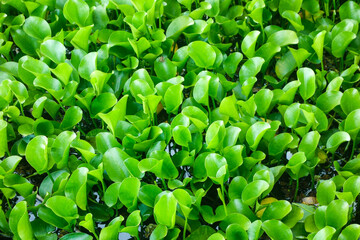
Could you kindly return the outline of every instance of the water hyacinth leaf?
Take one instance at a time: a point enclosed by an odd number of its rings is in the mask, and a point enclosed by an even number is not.
[[[66,131],[62,131],[56,138],[51,147],[50,151],[50,155],[52,159],[58,166],[60,168],[67,165],[69,156],[70,145],[75,138],[76,138],[76,134],[74,132]]]
[[[52,40],[50,39],[48,40],[47,40],[41,44],[40,49],[41,54],[42,54],[53,61],[54,62],[58,64],[64,62],[66,57],[65,55],[66,53],[66,49],[62,43],[56,40]]]
[[[26,159],[33,168],[40,174],[44,173],[44,172],[48,171],[48,141],[47,137],[43,136],[37,136],[31,140],[26,147],[25,154]]]
[[[336,228],[334,229],[339,229],[345,225],[347,223],[348,219],[349,204],[344,200],[342,200],[338,199],[331,202],[328,206],[326,210],[326,221],[327,225]]]
[[[323,228],[315,234],[315,236],[311,239],[315,240],[319,240],[321,239],[328,240],[332,239],[332,237],[336,231],[336,229],[333,229],[335,228],[328,226],[326,226]]]
[[[295,32],[290,30],[281,30],[279,31],[274,33],[268,38],[268,42],[275,44],[281,47],[293,44],[297,44],[298,42],[298,38]]]
[[[53,196],[46,201],[45,206],[52,210],[56,215],[64,219],[69,223],[78,218],[78,210],[76,205],[74,201],[64,196]]]
[[[239,75],[239,80],[241,84],[244,84],[245,81],[251,77],[255,77],[260,71],[262,66],[265,61],[263,58],[259,57],[255,57],[248,59],[243,65],[240,70]]]
[[[300,15],[293,11],[289,10],[282,12],[282,17],[287,19],[295,29],[297,31],[301,31],[305,28],[304,27],[301,22],[301,18]]]
[[[228,170],[228,166],[225,158],[218,154],[214,153],[213,153],[206,156],[205,161],[205,166],[207,174],[214,182],[221,185],[226,181],[229,176]]]
[[[138,178],[130,177],[126,177],[122,182],[119,189],[119,198],[122,203],[128,208],[130,209],[135,206],[137,202],[137,198],[140,187],[140,181]]]
[[[105,152],[103,160],[104,162],[104,168],[107,172],[108,176],[109,175],[110,179],[116,182],[120,182],[124,180],[126,178],[130,176],[130,173],[125,164],[124,161],[128,156],[126,153],[119,148],[112,148]]]
[[[185,29],[190,26],[194,24],[194,22],[192,18],[188,16],[180,16],[172,20],[168,27],[166,31],[166,38],[172,38],[176,40]]]
[[[358,176],[353,176],[349,178],[344,182],[343,189],[344,192],[351,192],[353,197],[354,202],[356,198],[359,195],[360,191],[359,182],[360,184],[360,177]]]
[[[298,176],[303,163],[305,163],[306,159],[305,153],[303,152],[297,152],[291,157],[286,167],[290,169],[293,174],[297,177]]]
[[[24,201],[20,201],[22,202],[17,203],[13,209],[12,210],[9,217],[9,226],[12,232],[17,238],[27,240],[33,239],[33,231],[30,223],[29,218],[27,207],[27,203]]]
[[[341,5],[339,9],[340,17],[341,20],[346,19],[353,19],[359,22],[360,22],[360,13],[359,15],[360,8],[358,4],[354,1],[347,1]]]
[[[291,134],[287,133],[282,133],[272,138],[268,146],[269,154],[269,155],[274,156],[281,154],[285,151],[286,148],[293,140],[294,139]]]
[[[359,109],[360,107],[360,94],[357,89],[353,88],[352,88],[345,90],[342,96],[340,103],[340,105],[345,114],[347,114],[347,115],[354,110]]]
[[[335,57],[339,58],[343,57],[347,47],[351,42],[353,40],[357,37],[356,36],[353,32],[346,31],[342,31],[332,40],[331,49],[332,49],[332,53]]]
[[[302,68],[297,71],[297,77],[301,84],[299,88],[300,95],[301,95],[304,101],[305,101],[314,95],[316,88],[315,78],[315,74],[312,69],[308,68]]]
[[[170,86],[166,91],[164,96],[164,100],[166,108],[166,111],[169,113],[177,113],[179,107],[183,101],[183,92],[184,86],[180,84],[175,84],[177,85]]]
[[[8,150],[7,135],[7,122],[1,119],[0,120],[0,156],[3,157]]]
[[[237,68],[239,64],[243,58],[243,56],[242,54],[238,52],[233,52],[235,53],[231,53],[225,60],[223,64],[223,67],[226,73],[230,76],[234,76],[234,75],[236,72]]]
[[[340,240],[355,240],[359,238],[360,236],[360,225],[356,224],[352,224],[348,226],[343,230],[342,231],[338,238]]]
[[[318,201],[320,205],[327,205],[331,203],[334,199],[335,197],[336,187],[335,183],[331,180],[324,180],[326,181],[321,181],[318,187],[317,188],[317,195],[316,193],[317,201]]]
[[[85,233],[78,232],[76,233],[71,233],[67,234],[59,239],[63,240],[89,240],[93,239],[93,237]]]
[[[176,143],[181,146],[188,147],[189,142],[193,141],[192,140],[191,135],[191,133],[187,127],[180,125],[178,126],[176,126],[172,131],[173,136],[175,143]]]
[[[11,81],[10,83],[9,81],[9,86],[14,94],[21,104],[23,104],[29,96],[28,93],[27,89],[24,84],[18,81]]]
[[[155,60],[154,65],[154,70],[157,76],[162,79],[167,80],[172,78],[176,76],[177,71],[177,67],[176,66],[169,58],[162,56]]]
[[[71,40],[71,44],[76,48],[81,49],[86,52],[88,52],[89,45],[88,43],[89,37],[91,33],[93,27],[91,24],[90,26],[82,27],[79,29]]]
[[[79,75],[83,78],[89,81],[90,81],[91,77],[91,75],[97,68],[97,61],[98,53],[96,52],[90,52],[81,59],[78,69]]]
[[[259,34],[260,36],[260,31],[255,30],[250,32],[245,36],[245,37],[241,44],[241,49],[245,56],[249,58],[250,58],[254,57],[256,44]]]
[[[172,193],[170,192],[163,192],[158,195],[154,208],[154,213],[155,219],[158,224],[161,224],[166,226],[170,229],[174,227],[175,223],[176,215],[176,207],[177,203],[176,199]]]
[[[296,13],[299,12],[303,1],[301,0],[292,0],[288,1],[284,0],[280,0],[279,3],[279,13],[282,15],[284,11],[290,10],[296,12]]]
[[[289,227],[285,225],[285,224],[278,220],[268,220],[264,222],[263,221],[262,228],[271,239],[276,240],[284,239],[285,240],[289,240],[293,239],[293,234]]]
[[[360,122],[356,120],[359,119],[360,115],[360,109],[357,109],[348,114],[348,115],[345,120],[344,129],[347,133],[348,132],[351,137],[352,140],[355,140],[358,133],[360,129]]]
[[[69,129],[73,127],[82,120],[83,111],[77,106],[72,106],[74,107],[70,107],[65,113],[65,115],[63,120],[61,123],[60,127],[65,130]]]
[[[89,7],[85,1],[81,0],[70,0],[65,3],[63,11],[64,11],[64,16],[69,22],[74,23],[75,23],[80,26],[84,26],[87,19],[89,15]]]
[[[322,61],[323,59],[323,52],[324,42],[326,31],[324,31],[326,30],[322,31],[316,35],[311,46],[315,51],[319,60]]]
[[[246,204],[250,206],[253,206],[257,200],[261,195],[261,194],[269,188],[269,184],[266,181],[262,180],[256,180],[252,182],[251,182],[244,187],[242,194],[242,201]]]
[[[330,152],[334,154],[334,153],[341,144],[345,142],[349,142],[351,139],[350,135],[346,132],[342,131],[339,131],[330,136],[328,140],[327,139],[326,147]]]
[[[195,42],[191,42],[188,46],[188,52],[189,56],[193,59],[195,63],[198,67],[207,69],[211,67],[212,67],[215,62],[216,58],[216,53],[215,51],[208,43],[200,41],[193,41]]]
[[[196,83],[193,90],[193,96],[196,101],[201,104],[203,104],[206,106],[210,105],[209,104],[209,85],[211,77],[207,76],[202,76],[204,77],[200,77],[200,78]]]
[[[256,93],[254,99],[257,106],[257,110],[256,110],[259,115],[260,116],[265,117],[269,109],[271,102],[273,98],[273,93],[271,90],[267,89],[261,89],[260,91]]]
[[[326,91],[326,92],[322,94],[318,97],[316,102],[316,106],[326,113],[330,111],[336,107],[336,106],[340,105],[343,94],[342,92],[338,91]]]
[[[257,122],[251,126],[248,130],[246,134],[246,140],[252,150],[256,150],[257,147],[266,131],[270,129],[271,127],[269,123],[263,122]]]
[[[86,185],[87,179],[88,169],[84,167],[83,167],[76,169],[71,175],[67,183],[64,191],[66,197],[73,200],[81,210],[86,210],[87,204],[87,190]]]
[[[25,33],[34,38],[41,40],[49,36],[51,36],[51,29],[48,23],[43,19],[39,17],[34,16],[30,16],[30,17],[26,19],[24,24],[23,27]]]
[[[209,149],[213,149],[218,147],[222,145],[223,140],[225,136],[225,129],[224,122],[221,120],[217,120],[219,121],[216,121],[211,124],[206,132],[205,141],[206,139],[207,148]]]
[[[267,206],[261,218],[262,218],[263,221],[274,219],[280,220],[282,219],[291,212],[292,208],[291,204],[288,201],[282,200],[278,201],[276,201]]]
[[[316,131],[312,131],[305,134],[300,143],[299,147],[299,151],[301,151],[305,153],[307,158],[312,158],[317,147],[320,139],[320,134]]]

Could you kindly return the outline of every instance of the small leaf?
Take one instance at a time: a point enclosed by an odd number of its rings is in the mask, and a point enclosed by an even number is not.
[[[293,235],[292,232],[289,227],[285,225],[285,224],[278,220],[268,220],[264,222],[263,221],[262,227],[266,233],[271,239],[276,240],[289,240],[293,239]]]
[[[40,174],[44,173],[44,172],[48,171],[48,153],[47,149],[48,141],[47,137],[43,136],[37,136],[31,140],[28,144],[26,148],[25,155],[26,159],[33,168]]]
[[[195,63],[198,67],[207,69],[208,68],[212,67],[215,62],[216,57],[216,53],[215,51],[208,43],[200,41],[193,41],[195,42],[191,42],[188,46],[188,52],[189,56],[193,59]]]

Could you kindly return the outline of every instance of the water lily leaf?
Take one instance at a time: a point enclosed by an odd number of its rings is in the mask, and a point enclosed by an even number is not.
[[[213,66],[215,62],[216,58],[216,53],[215,51],[208,43],[200,41],[193,41],[195,42],[191,42],[188,46],[188,52],[189,56],[193,59],[195,63],[198,67],[207,69]]]
[[[49,36],[51,36],[51,29],[49,24],[43,19],[39,17],[33,16],[29,16],[25,21],[23,28],[25,32],[25,33],[34,38],[41,40]]]
[[[267,130],[271,128],[270,124],[269,124],[265,122],[257,122],[251,126],[248,130],[246,134],[246,140],[252,150],[255,151],[263,136],[266,132]]]
[[[28,144],[25,151],[25,155],[26,159],[33,168],[40,174],[44,173],[44,172],[48,171],[48,153],[47,149],[48,141],[47,137],[43,136],[37,136],[31,140]]]
[[[342,131],[339,131],[330,136],[328,140],[327,139],[326,147],[330,152],[334,154],[337,149],[341,144],[345,142],[349,142],[351,139],[350,135],[346,132]]]
[[[85,1],[81,0],[68,0],[64,5],[64,10],[63,8],[64,16],[70,23],[75,23],[79,26],[85,26],[85,23],[89,15],[89,7]]]
[[[66,55],[65,57],[66,51],[66,49],[62,43],[56,40],[54,40],[50,39],[45,41],[41,44],[40,49],[41,54],[50,59],[54,62],[58,64],[64,62],[65,62]]]
[[[263,221],[262,227],[263,229],[270,238],[274,240],[286,239],[289,240],[293,239],[293,234],[289,227],[285,225],[285,224],[278,220],[268,220],[264,222]]]
[[[360,94],[357,89],[353,88],[352,88],[345,90],[341,98],[340,105],[345,114],[347,114],[347,115],[354,110],[359,109],[360,107]]]
[[[249,58],[250,58],[254,57],[256,44],[259,34],[260,36],[260,31],[255,30],[248,33],[243,40],[241,44],[241,49],[245,56]]]
[[[356,38],[356,35],[354,33],[347,31],[342,31],[332,40],[331,49],[332,49],[332,53],[335,57],[339,58],[343,57],[344,54],[348,45]]]

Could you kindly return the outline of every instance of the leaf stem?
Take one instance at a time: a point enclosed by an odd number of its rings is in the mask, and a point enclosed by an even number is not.
[[[188,221],[187,217],[185,217],[185,223],[183,231],[183,240],[185,240],[186,236],[187,223]]]
[[[353,158],[355,152],[356,144],[356,137],[353,142],[352,150],[351,153],[349,161],[350,160]]]
[[[296,201],[297,193],[298,195],[299,183],[299,178],[297,177],[296,183],[296,187],[294,197],[294,201]]]
[[[55,183],[55,181],[51,175],[49,171],[46,172],[53,184]]]
[[[228,216],[227,208],[225,200],[225,196],[224,191],[225,193],[224,184],[219,185],[221,186],[221,190],[222,196],[221,200],[223,204],[226,217],[227,216]]]

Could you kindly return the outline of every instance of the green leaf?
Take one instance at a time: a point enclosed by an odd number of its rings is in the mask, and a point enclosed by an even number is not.
[[[222,145],[225,135],[225,129],[224,122],[221,120],[217,120],[219,121],[216,121],[211,124],[206,132],[205,141],[206,139],[207,148],[210,149],[215,149]]]
[[[191,42],[188,46],[188,52],[189,56],[193,59],[195,63],[198,67],[207,69],[211,67],[212,67],[215,62],[216,57],[216,53],[215,51],[208,43],[200,41],[193,41],[195,42]]]
[[[315,74],[312,69],[308,68],[300,68],[297,72],[297,77],[301,84],[299,88],[299,90],[300,94],[304,101],[305,101],[314,95],[316,88],[315,78]]]
[[[188,16],[184,15],[185,16],[180,16],[172,20],[166,30],[166,38],[172,38],[176,40],[185,29],[190,26],[194,24],[194,22],[192,18]]]
[[[327,225],[335,228],[335,229],[339,229],[345,225],[347,223],[348,219],[349,205],[346,201],[342,200],[333,200],[328,206],[326,210],[326,223]]]
[[[26,147],[25,154],[26,159],[31,166],[40,174],[44,173],[49,170],[48,169],[48,141],[47,137],[43,136],[37,136],[31,140]]]
[[[180,125],[178,126],[176,126],[172,131],[173,136],[175,143],[176,143],[181,146],[188,147],[189,142],[193,141],[192,140],[191,134],[188,128],[184,126]]]
[[[254,98],[257,108],[257,113],[261,116],[263,117],[266,116],[273,98],[273,92],[269,89],[261,89],[260,91],[256,93]]]
[[[316,233],[316,235],[311,239],[316,240],[328,240],[332,239],[332,237],[336,231],[335,229],[329,226],[326,226]]]
[[[293,140],[293,138],[291,134],[287,133],[280,133],[280,134],[271,139],[270,143],[269,141],[268,149],[269,155],[274,156],[278,155],[283,153],[287,147]]]
[[[103,159],[104,164],[104,168],[112,181],[116,181],[121,182],[126,178],[130,176],[130,173],[126,166],[124,162],[129,156],[122,150],[118,148],[112,148],[105,152]]]
[[[86,210],[87,206],[87,190],[86,185],[87,179],[88,169],[84,167],[83,167],[76,169],[71,175],[65,187],[65,195],[68,199],[72,199],[77,205],[80,209],[85,210]]]
[[[318,201],[320,205],[327,205],[331,203],[335,198],[336,187],[335,183],[331,180],[326,180],[320,182],[317,188],[317,194],[316,192],[317,201]]]
[[[274,240],[289,240],[293,239],[293,234],[289,227],[285,225],[285,224],[278,220],[268,220],[264,222],[263,221],[262,227],[263,229],[270,238]]]
[[[154,208],[154,216],[157,223],[160,224],[164,225],[171,229],[175,226],[176,212],[176,207],[177,203],[176,199],[171,192],[166,191],[161,193],[157,196],[156,201]]]
[[[267,42],[268,42],[272,43],[281,47],[293,44],[298,44],[298,39],[297,35],[294,31],[288,30],[281,30],[274,33],[269,37]]]
[[[52,210],[56,215],[64,219],[69,223],[73,220],[78,218],[78,210],[76,205],[74,201],[64,196],[53,196],[46,201],[45,206]]]
[[[325,29],[324,31],[319,32],[314,38],[313,43],[311,46],[315,51],[319,60],[322,61],[323,59],[323,55],[324,41],[326,33]]]
[[[65,113],[65,115],[63,120],[61,123],[60,127],[65,130],[69,129],[73,127],[81,121],[82,119],[83,112],[82,112],[81,108],[80,108],[76,106],[72,106],[74,107],[70,107]]]
[[[341,144],[345,142],[349,142],[351,139],[350,135],[346,132],[342,131],[338,131],[330,136],[328,140],[327,139],[326,147],[330,152],[334,154],[337,149]]]
[[[299,14],[293,11],[289,10],[282,12],[282,17],[287,19],[295,29],[298,32],[304,30],[304,27],[301,21],[301,18]]]
[[[261,218],[264,221],[273,219],[280,220],[282,219],[291,212],[292,208],[291,204],[288,201],[282,200],[278,201],[276,201],[267,206]]]
[[[122,203],[129,209],[130,209],[136,206],[137,202],[137,198],[140,187],[140,180],[136,178],[132,177],[126,177],[122,182],[120,186],[119,193],[119,198]]]
[[[257,147],[266,131],[271,128],[270,124],[269,124],[265,122],[256,122],[249,128],[246,134],[246,140],[249,145],[251,150],[255,151]]]
[[[243,58],[243,56],[242,54],[238,52],[233,52],[235,53],[231,53],[225,60],[223,64],[223,67],[226,73],[230,76],[234,76],[234,74],[235,74],[239,64]]]
[[[349,225],[343,230],[342,231],[338,238],[340,240],[355,240],[359,238],[360,236],[360,225],[356,224],[352,224],[350,225]]]
[[[343,57],[344,53],[345,53],[346,49],[351,42],[356,38],[356,34],[355,34],[352,32],[346,31],[342,31],[332,40],[331,49],[332,49],[332,53],[335,57],[339,58]]]
[[[255,30],[248,33],[243,40],[241,44],[241,49],[245,56],[249,58],[250,58],[254,57],[256,44],[259,34],[260,36],[260,31]]]
[[[164,100],[167,113],[177,113],[178,111],[179,106],[182,104],[183,100],[183,92],[184,86],[180,84],[176,84],[169,87],[166,91],[164,96]]]
[[[253,206],[257,200],[261,195],[264,192],[269,188],[269,184],[266,181],[262,180],[255,180],[255,181],[248,183],[245,187],[242,192],[242,201],[246,204],[250,206]]]
[[[246,80],[252,77],[255,77],[260,71],[262,66],[265,61],[263,58],[259,57],[255,57],[248,59],[243,65],[240,70],[239,75],[239,80],[242,85],[243,85]]]
[[[341,20],[348,19],[353,19],[359,22],[360,22],[360,9],[359,4],[353,1],[346,1],[341,5],[339,9],[340,17]]]
[[[11,211],[9,218],[9,225],[12,232],[18,239],[26,240],[30,240],[33,239],[33,232],[29,219],[29,217],[27,209],[27,203],[24,201],[20,201],[20,202],[16,204],[14,208]]]
[[[212,154],[207,155],[205,159],[205,166],[208,177],[212,179],[215,183],[222,185],[227,179],[229,176],[228,170],[228,166],[225,158],[220,155],[215,153],[210,153]]]
[[[289,10],[293,11],[297,13],[299,12],[303,1],[301,0],[280,0],[279,3],[279,13],[282,15],[284,11]]]
[[[360,94],[357,89],[353,88],[352,88],[345,90],[341,98],[340,105],[345,114],[347,114],[347,115],[354,110],[359,109],[360,107]]]
[[[48,58],[54,62],[58,64],[64,62],[65,62],[66,56],[66,49],[62,43],[56,40],[55,40],[50,39],[45,41],[41,44],[40,49],[41,54]]]
[[[24,24],[23,27],[25,33],[34,38],[41,40],[49,36],[51,36],[51,29],[49,24],[43,19],[39,17],[34,16],[30,16],[30,17],[26,19]]]
[[[351,137],[352,140],[355,140],[357,136],[360,129],[360,123],[358,120],[360,117],[360,109],[357,109],[349,113],[345,120],[344,129],[347,133],[348,132]]]
[[[89,15],[89,7],[85,1],[81,0],[69,0],[65,3],[63,11],[64,13],[64,17],[71,23],[75,23],[79,26],[85,26],[85,23]]]

